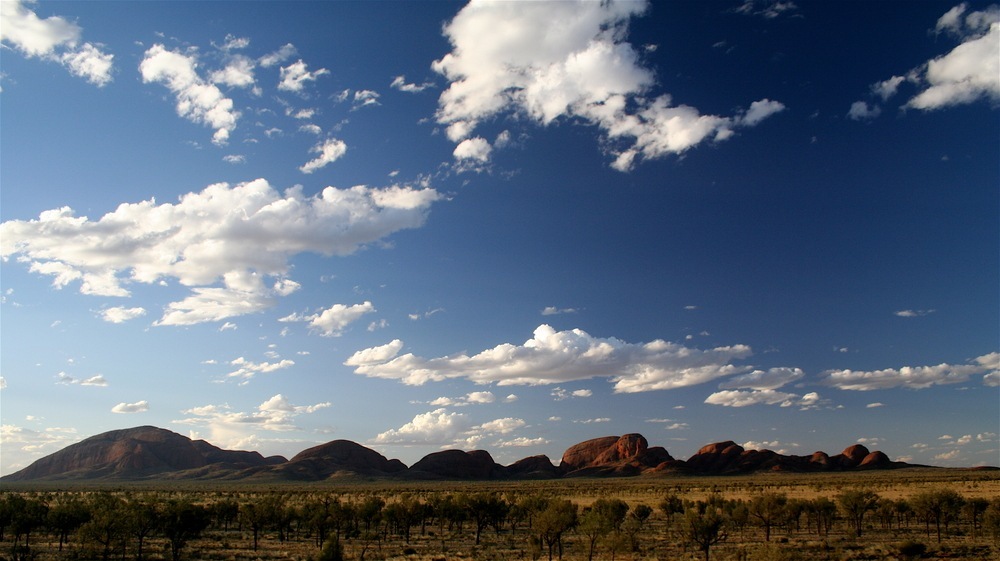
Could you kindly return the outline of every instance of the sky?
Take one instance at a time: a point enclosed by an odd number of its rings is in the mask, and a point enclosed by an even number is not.
[[[290,456],[321,442],[349,439],[409,464],[440,448],[486,449],[502,464],[543,453],[557,463],[566,447],[586,439],[637,432],[682,460],[713,441],[804,456],[860,443],[895,460],[944,466],[1000,465],[1000,7],[985,2],[840,2],[740,0],[665,2],[34,2],[0,2],[0,473],[7,474],[77,441],[110,430],[151,424],[227,448]]]

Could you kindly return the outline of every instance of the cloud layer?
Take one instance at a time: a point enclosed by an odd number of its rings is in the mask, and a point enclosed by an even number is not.
[[[81,293],[108,296],[129,296],[128,283],[154,283],[170,278],[192,288],[191,296],[169,304],[158,325],[187,325],[255,312],[270,306],[275,298],[293,292],[299,285],[287,278],[289,257],[306,251],[327,256],[348,255],[399,230],[421,226],[432,203],[441,198],[434,189],[397,186],[385,188],[354,187],[347,189],[328,187],[312,197],[304,194],[299,186],[280,193],[262,179],[232,186],[222,183],[182,196],[177,204],[157,204],[155,200],[124,204],[95,221],[76,215],[69,206],[42,212],[37,220],[12,220],[0,225],[2,259],[14,257],[28,264],[32,271],[52,276],[56,288],[79,280]],[[134,308],[128,313],[111,312],[110,322],[139,312]]]
[[[479,384],[496,383],[500,385],[532,385],[553,384],[599,377],[608,377],[619,394],[690,386],[746,371],[747,367],[731,365],[730,361],[747,357],[752,350],[744,345],[699,350],[660,340],[639,344],[630,344],[614,338],[596,338],[581,330],[557,331],[547,325],[541,325],[535,330],[533,338],[520,345],[504,344],[472,356],[461,354],[428,359],[411,354],[398,355],[404,345],[398,339],[386,345],[360,350],[344,363],[354,367],[357,374],[380,378],[396,379],[411,385],[462,377]]]
[[[489,158],[481,137],[474,146],[468,142],[473,131],[482,123],[510,111],[546,126],[561,118],[576,118],[599,127],[613,145],[614,167],[625,172],[640,158],[650,159],[683,152],[707,140],[725,140],[739,127],[753,127],[770,115],[785,109],[779,101],[756,100],[744,114],[731,117],[704,115],[691,106],[675,105],[669,95],[645,96],[655,84],[654,73],[641,64],[639,53],[625,39],[629,19],[642,15],[648,9],[645,2],[527,2],[470,2],[443,30],[454,49],[432,65],[434,70],[449,80],[449,87],[440,95],[437,122],[447,127],[448,138],[459,144],[455,158]]]

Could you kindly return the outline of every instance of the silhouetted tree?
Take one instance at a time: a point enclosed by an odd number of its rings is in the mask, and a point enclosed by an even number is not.
[[[197,538],[208,525],[210,518],[206,509],[187,500],[170,500],[165,505],[160,516],[161,529],[164,536],[169,540],[172,561],[180,560],[180,552],[190,540]]]
[[[684,540],[695,545],[704,553],[705,561],[710,561],[710,551],[711,547],[727,539],[726,520],[717,510],[711,508],[703,509],[686,509],[681,529]]]
[[[765,534],[765,541],[769,541],[772,527],[785,519],[788,500],[786,495],[772,492],[768,492],[756,496],[751,499],[747,506],[750,516],[758,521],[764,530]]]
[[[919,493],[912,497],[909,501],[915,513],[925,521],[928,537],[930,536],[930,524],[935,524],[938,544],[941,542],[941,528],[943,523],[946,529],[950,521],[957,519],[960,513],[964,500],[960,494],[950,489],[942,489]]]
[[[548,548],[549,561],[553,558],[554,549],[558,546],[558,557],[562,560],[563,546],[562,538],[565,533],[577,525],[577,506],[569,500],[563,499],[554,499],[549,501],[547,507],[537,516],[534,526],[534,530],[538,537],[540,542],[545,544]]]
[[[857,489],[843,492],[837,496],[838,502],[855,530],[857,538],[862,535],[864,524],[864,518],[867,513],[877,508],[879,500],[879,496],[874,492],[866,490]]]

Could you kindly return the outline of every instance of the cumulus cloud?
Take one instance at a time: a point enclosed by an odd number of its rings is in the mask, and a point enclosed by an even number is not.
[[[453,152],[454,158],[459,161],[470,160],[481,163],[488,162],[492,151],[492,148],[487,140],[481,137],[463,139],[456,147]]]
[[[293,44],[289,43],[284,45],[277,50],[261,57],[259,60],[260,67],[269,68],[284,62],[296,54],[297,51]]]
[[[360,90],[355,92],[353,100],[353,104],[354,108],[357,108],[369,106],[380,105],[379,101],[380,95],[376,91],[370,90]]]
[[[874,119],[881,114],[881,108],[877,105],[870,105],[866,102],[860,100],[853,103],[852,104],[847,114],[850,119],[857,121],[862,121]]]
[[[827,371],[821,375],[825,384],[843,390],[868,391],[901,387],[911,389],[925,389],[933,386],[968,382],[971,376],[978,374],[990,375],[989,370],[997,370],[1000,353],[992,353],[976,358],[974,364],[954,365],[943,363],[935,366],[903,367],[898,369],[892,368],[872,371],[838,370]],[[984,383],[989,383],[984,378]]]
[[[108,383],[104,376],[100,374],[81,380],[75,378],[69,375],[64,372],[60,372],[57,376],[57,384],[103,387],[108,386]]]
[[[209,79],[212,83],[235,87],[244,88],[253,86],[255,82],[254,72],[255,66],[255,62],[248,57],[241,55],[231,56],[224,68],[214,71],[209,75]]]
[[[457,143],[467,140],[480,123],[508,112],[524,116],[544,126],[570,117],[596,126],[603,131],[615,157],[613,167],[623,171],[630,169],[635,161],[682,153],[706,140],[723,140],[730,137],[736,127],[756,125],[760,120],[784,108],[779,102],[759,100],[745,113],[732,118],[700,114],[696,108],[673,104],[670,95],[647,96],[655,81],[654,73],[640,64],[638,52],[625,40],[629,20],[646,12],[646,2],[581,2],[494,3],[469,3],[445,26],[444,33],[454,48],[431,67],[450,82],[440,97],[436,120],[446,128],[449,139]]]
[[[347,326],[356,321],[366,314],[372,313],[377,310],[369,300],[363,303],[352,305],[336,304],[327,309],[308,315],[294,314],[278,319],[282,322],[308,322],[310,329],[315,330],[325,337],[339,337]]]
[[[390,84],[391,87],[400,91],[411,93],[419,93],[433,86],[434,84],[430,82],[426,82],[421,84],[410,83],[406,82],[405,76],[399,75],[394,78]]]
[[[114,413],[125,414],[145,412],[149,410],[149,403],[145,400],[144,400],[133,403],[122,402],[114,406],[111,410]]]
[[[495,443],[495,446],[502,448],[511,447],[526,447],[539,446],[549,444],[550,441],[542,437],[533,438],[523,437],[517,437],[509,440],[501,440]]]
[[[543,316],[558,315],[571,313],[575,313],[578,311],[574,308],[560,308],[553,306],[548,306],[543,309],[541,313]]]
[[[320,76],[329,74],[328,70],[324,68],[309,72],[306,63],[300,60],[286,67],[281,67],[280,72],[280,81],[278,85],[279,90],[294,92],[302,92],[307,82],[313,82]]]
[[[295,405],[282,394],[276,394],[259,405],[256,410],[245,412],[233,411],[228,404],[211,404],[180,411],[185,417],[171,422],[185,425],[205,427],[208,432],[208,437],[213,444],[230,449],[242,449],[248,446],[252,447],[257,440],[257,431],[291,432],[300,428],[295,423],[296,418],[332,406],[328,401],[309,405]]]
[[[745,372],[749,368],[731,365],[730,361],[750,356],[752,350],[746,345],[739,345],[702,350],[660,340],[638,344],[627,343],[614,338],[596,338],[581,330],[558,331],[547,325],[541,325],[535,331],[533,337],[521,345],[503,344],[471,356],[463,353],[437,358],[422,358],[411,353],[397,355],[403,344],[398,340],[388,345],[359,351],[346,360],[344,365],[353,366],[357,374],[378,378],[395,379],[410,385],[456,378],[464,378],[479,384],[496,383],[500,385],[532,385],[555,384],[601,377],[609,378],[618,394],[685,387],[710,381],[721,377]]]
[[[103,52],[99,46],[88,42],[80,44],[82,29],[76,24],[60,16],[52,16],[42,19],[19,0],[0,2],[0,42],[20,52],[27,57],[37,57],[62,64],[72,74],[100,87],[110,83],[113,78],[113,55]]]
[[[127,308],[123,306],[119,306],[105,309],[101,311],[101,316],[104,321],[112,323],[122,323],[142,316],[146,314],[146,310],[141,307],[135,307]]]
[[[871,94],[885,101],[897,94],[902,85],[908,84],[919,90],[902,107],[928,111],[985,100],[995,105],[1000,102],[1000,57],[995,56],[1000,49],[1000,7],[993,5],[981,11],[968,12],[968,3],[962,3],[952,8],[940,17],[935,26],[935,32],[952,37],[960,43],[948,52],[925,62],[901,76],[896,75],[871,85]],[[850,117],[861,119],[872,118],[878,115],[878,107],[866,112],[866,102],[858,101],[851,108]]]
[[[337,160],[345,154],[347,150],[347,144],[340,140],[335,138],[330,138],[320,142],[311,148],[309,152],[318,154],[318,156],[304,164],[299,168],[302,173],[309,174]]]
[[[140,72],[145,83],[163,83],[176,97],[176,112],[182,117],[196,123],[206,125],[215,130],[212,142],[220,146],[226,144],[232,131],[235,130],[240,113],[234,109],[233,101],[225,96],[217,86],[201,78],[197,72],[197,56],[193,54],[188,55],[180,52],[167,50],[162,44],[155,44],[145,52],[144,58],[140,64]]]
[[[799,380],[804,377],[803,371],[798,368],[777,367],[766,370],[757,370],[744,374],[732,377],[719,385],[720,389],[728,389],[747,388],[757,390],[777,389],[789,383]]]
[[[744,407],[754,405],[792,404],[800,397],[796,394],[781,392],[771,389],[761,390],[726,390],[713,393],[705,399],[704,403],[729,407]]]
[[[245,384],[258,373],[268,373],[288,368],[294,365],[294,361],[287,359],[283,359],[278,362],[270,363],[266,362],[256,363],[248,360],[243,357],[238,357],[229,363],[237,368],[225,375],[229,378],[238,378],[242,379],[241,385]]]
[[[416,415],[413,420],[396,429],[391,429],[376,435],[374,443],[385,444],[436,444],[440,445],[449,444],[455,441],[459,435],[469,429],[471,424],[467,416],[463,414],[450,412],[443,408]]]
[[[77,216],[69,206],[42,212],[37,220],[12,220],[0,224],[0,258],[15,258],[28,264],[31,271],[51,275],[57,288],[79,280],[81,293],[109,296],[128,296],[127,283],[157,284],[170,277],[184,286],[193,287],[190,297],[169,304],[157,325],[186,325],[257,312],[272,305],[276,297],[287,295],[295,285],[286,277],[291,256],[308,251],[326,256],[348,255],[397,231],[422,226],[430,205],[441,197],[434,189],[397,186],[382,188],[359,186],[348,189],[326,188],[316,195],[306,196],[298,186],[279,194],[263,178],[231,187],[226,183],[211,185],[200,192],[184,194],[176,204],[157,204],[155,200],[124,204],[97,220]]]

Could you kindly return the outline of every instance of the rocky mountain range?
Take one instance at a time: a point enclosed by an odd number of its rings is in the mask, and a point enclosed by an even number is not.
[[[429,454],[409,467],[396,459],[388,459],[380,453],[349,440],[336,440],[307,449],[289,459],[279,456],[265,457],[256,452],[223,450],[202,440],[193,440],[168,430],[150,426],[103,432],[40,459],[18,472],[3,477],[0,481],[173,480],[319,481],[340,477],[356,477],[422,480],[492,480],[545,479],[569,477],[648,476],[676,474],[705,475],[745,474],[762,471],[816,472],[900,468],[910,464],[891,461],[884,453],[856,444],[833,456],[820,451],[808,456],[789,456],[766,450],[747,450],[731,441],[708,444],[686,460],[675,459],[661,446],[652,446],[639,433],[597,438],[573,445],[565,451],[557,466],[545,455],[528,457],[507,466],[497,464],[487,450],[445,450]]]

